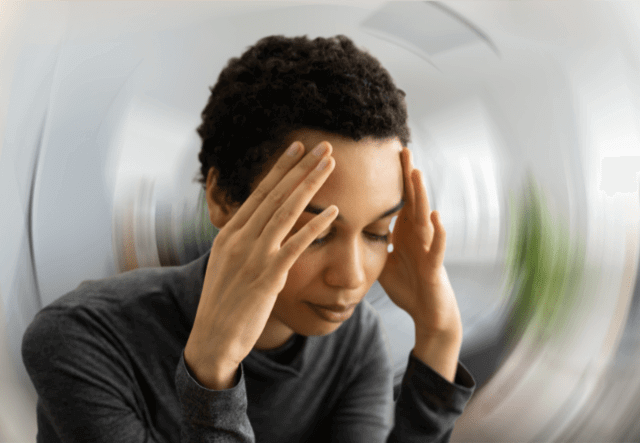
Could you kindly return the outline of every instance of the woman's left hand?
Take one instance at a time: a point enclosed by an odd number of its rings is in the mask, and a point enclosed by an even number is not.
[[[462,342],[462,325],[456,298],[443,264],[446,242],[446,233],[441,221],[438,211],[431,211],[424,182],[421,171],[414,168],[411,153],[407,148],[403,148],[401,155],[405,195],[405,204],[398,216],[391,237],[394,250],[388,256],[385,266],[378,280],[394,303],[410,314],[414,321],[416,329],[416,339],[429,340],[433,338],[443,341]]]

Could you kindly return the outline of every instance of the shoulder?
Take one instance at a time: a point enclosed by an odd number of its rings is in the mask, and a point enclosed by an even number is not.
[[[43,308],[42,312],[66,310],[82,307],[92,307],[97,308],[124,302],[133,298],[153,293],[163,293],[179,282],[180,278],[179,268],[173,267],[166,268],[141,268],[101,279],[82,281],[77,288],[62,296],[50,304]]]
[[[39,311],[23,334],[23,349],[35,348],[44,343],[62,348],[68,343],[85,340],[98,336],[108,337],[121,335],[124,329],[156,320],[160,316],[167,315],[185,317],[189,312],[188,297],[198,297],[203,283],[198,279],[200,269],[206,266],[206,256],[186,265],[160,268],[141,268],[102,279],[84,281],[74,290],[62,296]]]
[[[156,296],[198,292],[201,290],[205,269],[209,253],[186,265],[177,266],[136,269],[102,279],[82,281],[77,288],[62,296],[42,309],[39,314],[66,311],[77,309],[104,309],[129,303],[147,296]]]
[[[25,339],[35,335],[46,336],[59,329],[60,324],[65,325],[73,319],[77,320],[82,317],[88,320],[103,316],[120,310],[123,305],[148,294],[161,292],[164,282],[171,279],[167,276],[170,270],[148,268],[146,269],[138,269],[106,278],[95,280],[88,280],[81,282],[77,288],[63,295],[40,310],[34,318],[25,333]],[[75,321],[86,325],[88,321]]]

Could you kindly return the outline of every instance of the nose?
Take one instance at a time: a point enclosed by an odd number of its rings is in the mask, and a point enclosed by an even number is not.
[[[366,264],[363,247],[356,238],[350,242],[338,245],[336,250],[331,254],[329,266],[325,274],[325,280],[328,285],[345,289],[357,289],[366,283],[366,279],[365,266]]]

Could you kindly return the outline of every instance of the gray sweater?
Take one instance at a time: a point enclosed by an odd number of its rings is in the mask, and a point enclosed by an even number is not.
[[[200,385],[186,366],[183,353],[195,316],[209,253],[195,261],[180,267],[139,269],[101,280],[85,282],[38,313],[23,336],[22,353],[24,363],[37,391],[38,442],[304,442],[408,442],[447,441],[455,422],[473,392],[474,380],[465,368],[459,363],[455,383],[450,383],[410,354],[398,400],[394,404],[392,367],[379,317],[365,300],[359,305],[350,319],[330,335],[304,337],[296,335],[280,349],[268,352],[253,350],[239,367],[234,388],[221,391],[209,390]]]

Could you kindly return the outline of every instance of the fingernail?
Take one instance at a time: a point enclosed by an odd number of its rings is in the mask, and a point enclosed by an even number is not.
[[[338,212],[338,210],[337,206],[333,206],[333,205],[324,210],[321,214],[325,217],[330,217],[334,215],[334,214]]]
[[[328,157],[324,157],[319,163],[316,168],[319,172],[320,171],[326,168],[329,163],[329,159]]]
[[[295,142],[288,148],[287,153],[288,155],[293,157],[297,155],[299,151],[300,147],[299,143]]]
[[[327,150],[328,149],[325,143],[322,143],[316,147],[313,151],[313,153],[314,155],[319,157],[323,155]]]

